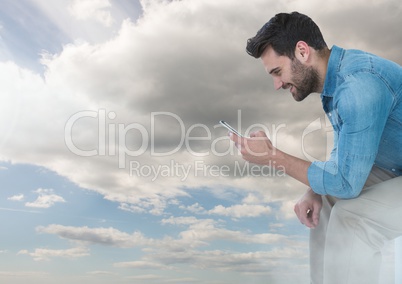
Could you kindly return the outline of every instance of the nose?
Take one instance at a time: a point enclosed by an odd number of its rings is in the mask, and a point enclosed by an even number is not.
[[[273,79],[274,83],[274,87],[277,91],[278,90],[283,87],[283,82],[279,79],[281,78],[275,77]]]

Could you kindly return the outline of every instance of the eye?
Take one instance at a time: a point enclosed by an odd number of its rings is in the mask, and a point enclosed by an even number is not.
[[[280,70],[275,70],[273,73],[273,75],[278,76],[282,73],[281,72]]]
[[[275,76],[280,76],[281,74],[281,69],[278,67],[277,67],[273,69],[269,72],[270,75]]]

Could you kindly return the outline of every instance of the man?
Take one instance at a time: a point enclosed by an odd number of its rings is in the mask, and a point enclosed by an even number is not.
[[[381,250],[385,242],[402,235],[402,68],[398,64],[358,50],[346,50],[336,46],[328,48],[318,27],[308,16],[295,12],[277,14],[257,32],[256,36],[248,40],[247,51],[251,56],[261,59],[266,70],[273,78],[275,89],[288,89],[296,101],[301,101],[314,92],[321,93],[323,107],[334,129],[334,146],[329,160],[309,162],[290,155],[274,147],[264,132],[251,133],[250,138],[242,138],[231,133],[231,138],[239,148],[245,160],[257,164],[272,164],[286,168],[287,174],[307,185],[308,189],[295,206],[295,212],[300,221],[310,229],[310,251],[311,283],[363,284],[378,283],[381,260]]]

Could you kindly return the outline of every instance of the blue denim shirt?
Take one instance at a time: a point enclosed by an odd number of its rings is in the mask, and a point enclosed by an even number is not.
[[[402,175],[402,67],[395,63],[365,52],[357,50],[347,50],[334,46],[330,55],[324,87],[321,96],[323,107],[334,129],[334,147],[328,161],[314,161],[308,169],[308,180],[313,191],[321,195],[329,195],[341,198],[353,198],[359,195],[371,170],[373,164],[391,172],[397,176]]]

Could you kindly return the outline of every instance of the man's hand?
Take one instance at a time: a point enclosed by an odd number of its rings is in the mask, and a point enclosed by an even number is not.
[[[242,155],[243,159],[249,162],[256,164],[264,165],[268,164],[274,154],[276,150],[267,136],[265,132],[261,131],[255,132],[250,134],[250,138],[243,138],[236,135],[237,134],[230,133],[230,139],[235,142],[236,147],[239,149]]]
[[[320,213],[322,206],[322,197],[314,192],[310,189],[299,199],[295,206],[294,210],[297,216],[301,223],[310,228],[313,229],[318,226]]]
[[[270,165],[276,167],[280,167],[284,170],[286,174],[294,178],[310,187],[308,179],[307,172],[311,162],[304,160],[288,154],[274,147],[267,135],[262,131],[251,133],[250,138],[240,137],[230,132],[230,138],[241,152],[243,159],[249,162],[262,165]]]

